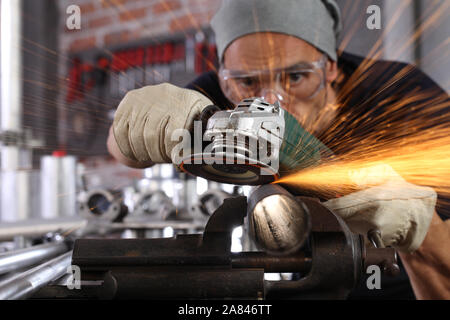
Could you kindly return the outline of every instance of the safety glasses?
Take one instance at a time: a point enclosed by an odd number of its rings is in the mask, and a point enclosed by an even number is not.
[[[258,97],[265,96],[261,93],[267,90],[276,91],[285,101],[300,100],[305,101],[313,98],[325,85],[325,69],[327,58],[324,54],[318,61],[310,62],[302,62],[286,68],[252,71],[241,71],[225,69],[222,65],[218,72],[220,85],[222,90],[228,99],[237,105],[242,99],[250,97]]]

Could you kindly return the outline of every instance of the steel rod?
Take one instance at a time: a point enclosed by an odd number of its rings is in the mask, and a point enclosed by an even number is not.
[[[86,219],[81,219],[77,217],[72,217],[70,218],[44,219],[34,219],[20,222],[8,223],[2,223],[0,226],[0,240],[10,240],[19,235],[28,236],[36,236],[43,235],[49,232],[53,232],[57,231],[66,230],[77,229],[85,227],[87,223]]]
[[[21,268],[34,265],[63,253],[69,250],[68,246],[64,242],[61,241],[57,242],[50,243],[34,246],[27,248],[4,253],[0,254],[0,274],[4,274]]]
[[[47,262],[31,269],[15,277],[4,283],[0,284],[0,300],[14,300],[25,299],[33,295],[37,291],[51,282],[58,279],[66,273],[67,273],[67,269],[71,264],[72,251],[70,251]]]

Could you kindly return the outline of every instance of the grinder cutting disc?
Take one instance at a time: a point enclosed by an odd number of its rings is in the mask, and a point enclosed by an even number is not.
[[[212,158],[211,154],[200,153],[202,154],[194,154],[188,158],[183,160],[180,167],[183,171],[202,177],[206,179],[223,183],[242,185],[259,185],[273,182],[279,178],[278,172],[268,165],[256,160],[252,160],[244,155],[235,155],[235,157],[240,159],[239,163],[227,164],[226,161],[226,154],[222,159],[222,164],[212,163],[214,164],[193,164],[200,159],[205,159]],[[215,158],[217,159],[218,155],[216,153]],[[264,175],[260,173],[264,171]]]

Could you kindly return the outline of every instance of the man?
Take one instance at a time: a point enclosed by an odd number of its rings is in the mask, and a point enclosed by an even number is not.
[[[408,101],[410,91],[425,90],[429,96],[449,98],[440,88],[420,71],[400,63],[365,61],[358,57],[343,53],[338,57],[336,50],[336,41],[341,25],[339,8],[333,0],[286,1],[282,0],[226,0],[211,22],[215,32],[221,66],[219,72],[204,74],[188,86],[191,90],[183,89],[167,84],[145,87],[128,93],[118,108],[108,141],[108,148],[118,161],[132,167],[143,168],[159,163],[172,161],[171,151],[178,141],[171,141],[171,133],[178,128],[190,129],[194,120],[204,108],[212,104],[223,107],[231,107],[244,98],[261,95],[269,102],[281,101],[282,107],[294,116],[305,129],[316,136],[339,156],[354,147],[354,143],[346,143],[346,149],[338,141],[361,141],[386,130],[374,118],[389,114],[390,106],[404,99]],[[416,299],[450,299],[450,225],[436,214],[436,194],[433,190],[408,183],[388,166],[367,169],[362,180],[373,177],[373,172],[384,172],[382,179],[368,183],[357,181],[365,190],[325,202],[327,206],[345,219],[353,231],[364,234],[371,228],[380,229],[384,243],[397,249],[409,277]],[[350,297],[358,298],[378,296],[384,298],[414,298],[405,275],[392,280],[383,280],[381,292],[365,290],[365,282]],[[418,109],[420,98],[405,104],[406,108]],[[403,120],[417,119],[420,115],[407,114]],[[392,124],[402,128],[401,122],[393,119]],[[395,132],[401,138],[401,132]]]

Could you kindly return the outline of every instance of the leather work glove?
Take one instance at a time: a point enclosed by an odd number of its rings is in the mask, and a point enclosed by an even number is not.
[[[382,240],[385,246],[391,246],[402,252],[412,252],[419,248],[425,238],[435,210],[437,196],[435,191],[431,188],[418,186],[407,182],[388,165],[379,165],[356,171],[351,174],[351,180],[360,187],[372,186],[367,189],[324,202],[324,205],[344,219],[352,231],[366,236],[371,229],[380,231]]]
[[[177,87],[167,83],[157,85],[148,86],[128,92],[121,102],[116,112],[113,124],[114,137],[121,152],[126,158],[141,162],[151,161],[155,163],[170,163],[172,149],[180,142],[171,140],[172,133],[177,129],[185,129],[190,130],[195,119],[202,111],[206,107],[213,104],[207,97],[196,91]]]

